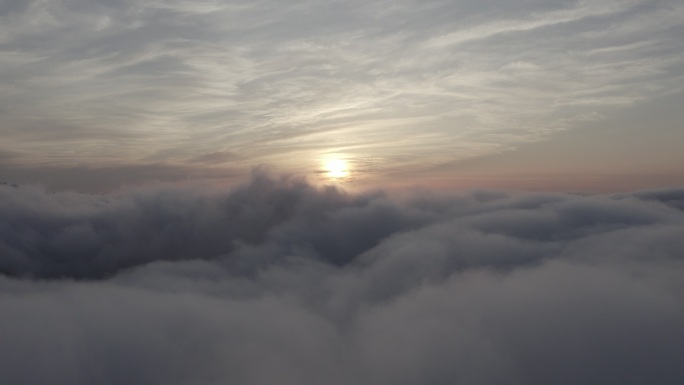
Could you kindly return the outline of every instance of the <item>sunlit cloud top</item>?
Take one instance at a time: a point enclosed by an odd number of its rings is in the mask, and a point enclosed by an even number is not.
[[[165,175],[200,174],[212,177],[235,174],[254,165],[267,164],[302,173],[321,171],[320,159],[332,153],[341,154],[357,178],[425,174],[473,158],[506,151],[525,143],[540,141],[583,122],[604,118],[617,110],[682,91],[684,67],[684,4],[675,0],[565,1],[288,1],[232,1],[25,0],[2,2],[0,13],[0,171],[32,170],[75,170],[95,167],[113,172],[124,169],[164,179]]]

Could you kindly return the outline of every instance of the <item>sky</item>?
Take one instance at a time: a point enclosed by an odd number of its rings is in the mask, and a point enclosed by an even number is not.
[[[251,169],[262,167],[355,188],[422,186],[438,189],[491,188],[534,190],[614,192],[684,185],[682,111],[684,103],[684,4],[676,0],[536,1],[357,0],[257,1],[3,0],[0,5],[0,178],[7,183],[42,184],[57,190],[105,192],[146,183],[184,181],[235,184],[248,180]]]

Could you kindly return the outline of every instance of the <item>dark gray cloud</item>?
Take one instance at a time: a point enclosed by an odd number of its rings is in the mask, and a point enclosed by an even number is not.
[[[294,177],[275,178],[257,171],[250,183],[228,192],[218,189],[148,188],[111,195],[52,193],[38,187],[0,185],[0,378],[11,384],[391,384],[681,384],[684,379],[684,189],[675,189],[609,196],[586,196],[563,194],[527,194],[487,191],[441,196],[422,194],[400,199],[382,193],[352,194],[333,188],[318,188]]]

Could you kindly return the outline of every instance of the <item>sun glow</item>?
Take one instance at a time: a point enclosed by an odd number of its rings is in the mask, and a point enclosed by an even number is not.
[[[350,173],[347,162],[341,159],[328,159],[324,161],[325,172],[327,177],[331,179],[340,179],[348,177]]]

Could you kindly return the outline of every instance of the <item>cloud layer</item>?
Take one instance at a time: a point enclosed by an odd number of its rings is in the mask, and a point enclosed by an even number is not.
[[[0,335],[0,377],[11,384],[393,384],[644,384],[681,384],[684,377],[684,189],[611,196],[586,196],[555,194],[517,194],[489,191],[449,196],[419,194],[399,199],[381,193],[351,194],[332,188],[316,188],[297,178],[276,178],[256,173],[251,183],[232,191],[177,189],[150,189],[108,196],[50,193],[36,187],[0,186]]]

